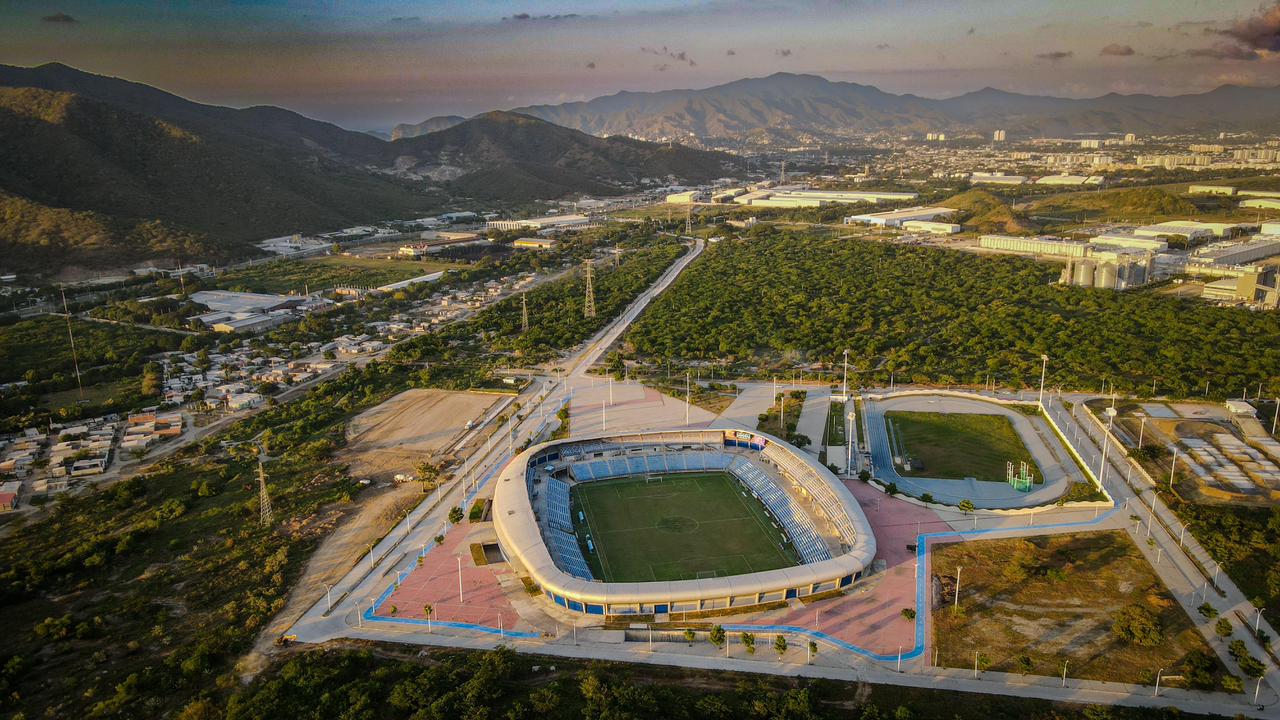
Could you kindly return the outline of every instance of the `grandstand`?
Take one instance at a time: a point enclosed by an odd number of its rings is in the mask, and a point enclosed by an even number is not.
[[[752,605],[844,587],[859,577],[874,557],[875,543],[864,515],[850,493],[827,469],[770,435],[741,431],[689,430],[630,434],[536,445],[512,460],[502,474],[494,497],[496,529],[506,556],[538,582],[548,598],[567,610],[595,614],[659,613]],[[692,578],[647,582],[603,582],[592,574],[588,558],[602,549],[592,545],[583,510],[575,505],[576,485],[617,479],[647,480],[674,477],[709,477],[718,475],[758,501],[756,512],[766,527],[772,519],[775,548],[779,530],[795,552],[779,563],[776,557],[769,571],[741,572],[762,567],[759,562],[720,570],[720,576],[677,572],[655,573],[655,577]],[[649,563],[648,544],[638,554],[633,547],[630,555]],[[654,567],[670,566],[669,558],[653,557]],[[704,540],[709,546],[718,543],[717,537]],[[707,557],[725,551],[706,549]],[[623,577],[616,570],[608,577]]]

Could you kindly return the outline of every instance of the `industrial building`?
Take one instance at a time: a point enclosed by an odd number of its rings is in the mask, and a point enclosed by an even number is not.
[[[190,298],[192,302],[203,305],[213,311],[230,313],[249,312],[257,312],[262,313],[292,308],[303,303],[307,299],[303,297],[230,291],[226,290],[201,290],[191,294]]]
[[[419,236],[422,242],[414,243],[408,243],[398,248],[397,253],[400,257],[419,258],[446,248],[466,245],[481,242],[488,242],[477,233],[460,232],[423,231]]]
[[[763,207],[818,207],[830,204],[874,203],[906,201],[914,199],[919,196],[914,192],[880,191],[870,190],[864,191],[817,190],[794,186],[786,188],[758,189],[748,192],[744,190],[734,195],[727,191],[716,196],[716,201]]]
[[[1243,242],[1229,243],[1216,243],[1197,249],[1193,255],[1195,261],[1219,266],[1244,265],[1275,256],[1280,254],[1280,236],[1261,235]]]
[[[1280,197],[1258,197],[1243,200],[1239,202],[1239,208],[1268,209],[1280,209]]]
[[[555,241],[549,238],[531,237],[523,237],[514,241],[513,247],[517,249],[531,249],[538,250],[551,249],[555,246]]]
[[[909,220],[902,222],[901,228],[908,232],[920,232],[938,235],[952,235],[960,232],[962,228],[960,224],[922,220]]]
[[[1089,242],[1094,245],[1138,249],[1154,252],[1165,252],[1168,248],[1168,242],[1154,237],[1136,235],[1131,233],[1116,232],[1108,233],[1094,237]]]
[[[1190,240],[1213,237],[1226,238],[1234,237],[1248,231],[1252,226],[1246,224],[1234,223],[1202,222],[1189,220],[1168,221],[1136,228],[1131,232],[1136,235],[1151,237],[1170,236],[1184,236]]]
[[[1193,184],[1188,187],[1188,194],[1197,195],[1219,195],[1232,196],[1236,194],[1236,188],[1232,186],[1203,184]]]
[[[970,174],[969,181],[975,184],[990,184],[1017,185],[1026,183],[1028,179],[1026,176],[1016,175],[1008,175],[1002,172],[975,172]]]
[[[690,204],[701,201],[703,197],[702,192],[697,190],[690,190],[666,195],[665,202],[669,204]]]
[[[1088,245],[1085,243],[1046,236],[1029,237],[994,234],[986,234],[979,237],[979,248],[1033,255],[1044,255],[1065,258],[1084,258],[1088,252]]]
[[[572,215],[559,215],[517,220],[491,220],[486,223],[486,228],[505,231],[516,230],[531,230],[541,233],[587,228],[591,225],[591,219],[584,215],[570,214]]]
[[[911,221],[932,221],[937,218],[950,215],[958,211],[954,209],[942,207],[916,207],[878,213],[871,213],[844,217],[843,224],[864,224],[887,227],[900,227],[903,223]]]
[[[1089,176],[1065,174],[1043,176],[1034,182],[1038,185],[1084,186],[1086,185],[1097,186],[1105,185],[1105,177],[1097,175],[1089,175]]]

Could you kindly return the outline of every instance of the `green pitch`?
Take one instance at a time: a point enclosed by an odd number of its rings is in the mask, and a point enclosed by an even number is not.
[[[944,479],[960,479],[971,477],[981,481],[1006,482],[1006,462],[1027,461],[1038,485],[1043,482],[1043,474],[1008,418],[1003,415],[906,411],[889,411],[885,416],[894,453],[910,455],[921,460],[925,467],[917,472],[898,469],[900,475]]]
[[[591,537],[596,552],[583,550],[594,575],[607,582],[633,582],[693,579],[751,573],[799,564],[797,555],[781,530],[774,527],[762,505],[733,477],[725,473],[690,473],[663,476],[659,479],[631,478],[575,484],[571,494],[573,515],[579,537]],[[585,522],[578,520],[578,510],[585,514]]]

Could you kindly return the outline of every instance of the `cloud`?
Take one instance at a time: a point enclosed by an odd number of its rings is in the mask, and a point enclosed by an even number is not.
[[[583,16],[576,13],[535,15],[525,12],[521,12],[501,19],[504,21],[515,21],[519,22],[536,21],[555,21],[575,19]]]
[[[385,24],[387,25],[405,27],[419,27],[425,24],[421,17],[417,16],[401,16],[388,19]]]
[[[74,24],[78,22],[74,17],[62,12],[58,12],[52,15],[42,16],[41,21],[46,23],[67,24]]]
[[[887,43],[880,43],[875,46],[875,49],[880,50],[884,50],[889,49],[893,46]]]
[[[688,55],[686,51],[678,51],[670,49],[665,45],[660,48],[652,48],[642,46],[639,50],[643,53],[655,55],[669,58],[678,62],[687,64],[690,66],[696,66],[696,62]]]
[[[1261,56],[1257,51],[1231,43],[1221,42],[1208,47],[1186,50],[1185,55],[1189,57],[1204,58],[1219,60],[1244,61],[1257,61]]]
[[[668,64],[662,63],[664,64],[654,65],[654,69],[659,72],[665,72],[669,68]]]
[[[1237,22],[1232,27],[1218,32],[1231,38],[1247,49],[1268,52],[1280,52],[1280,0],[1276,0],[1268,7],[1260,8],[1257,14]]]
[[[1100,50],[1099,55],[1104,56],[1108,56],[1125,57],[1134,55],[1135,51],[1131,46],[1123,44],[1113,43],[1107,45]]]
[[[968,30],[966,34],[970,36],[974,35],[976,32],[976,27],[971,26]]]
[[[586,63],[585,67],[592,70],[596,69],[596,63],[593,61],[591,61]]]
[[[774,52],[779,57],[789,57],[793,54],[791,49],[779,49]]]
[[[729,56],[734,56],[736,55],[736,51],[731,48],[726,51],[726,55]]]
[[[1055,62],[1073,57],[1075,53],[1072,51],[1050,51],[1052,52],[1041,53],[1034,56],[1038,59],[1045,60],[1052,62]]]

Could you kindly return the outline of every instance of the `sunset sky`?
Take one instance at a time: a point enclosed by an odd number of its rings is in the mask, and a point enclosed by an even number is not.
[[[199,101],[230,105],[275,104],[356,129],[380,129],[441,114],[471,114],[493,109],[588,98],[619,91],[698,87],[781,71],[815,73],[831,79],[873,84],[887,91],[943,97],[991,86],[1013,91],[1079,97],[1110,92],[1172,94],[1207,90],[1221,84],[1280,85],[1280,3],[1251,0],[1028,1],[1008,0],[796,1],[629,2],[624,0],[532,2],[370,0],[366,2],[262,0],[43,2],[0,2],[0,64],[34,65],[52,61],[154,85]]]

